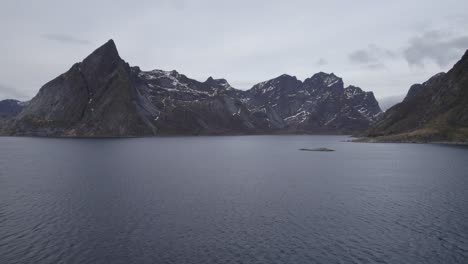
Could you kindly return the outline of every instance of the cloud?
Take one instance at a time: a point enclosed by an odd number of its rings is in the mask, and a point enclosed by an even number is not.
[[[186,4],[185,0],[169,0],[168,2],[170,3],[172,7],[178,10],[181,10],[185,9]]]
[[[365,49],[356,50],[349,55],[349,59],[354,63],[362,64],[377,63],[385,59],[391,58],[395,58],[396,56],[394,52],[390,50],[382,48],[379,47],[373,44],[371,44]]]
[[[349,54],[349,59],[352,63],[361,65],[367,68],[375,70],[386,68],[385,67],[384,61],[388,59],[393,59],[397,56],[393,51],[379,47],[371,43],[367,48],[357,50]]]
[[[367,68],[373,70],[379,70],[384,69],[386,68],[385,64],[381,63],[371,63],[364,66]]]
[[[379,105],[383,111],[385,111],[396,104],[401,102],[404,98],[407,95],[403,94],[399,94],[401,95],[396,95],[384,97],[382,98],[378,98]]]
[[[20,100],[31,99],[19,90],[4,84],[0,83],[0,100],[7,99],[15,99]]]
[[[371,56],[367,50],[359,50],[352,52],[349,56],[349,58],[353,63],[364,64],[375,61],[376,59]]]
[[[91,44],[91,42],[87,40],[79,39],[69,35],[65,34],[43,34],[42,37],[48,40],[60,42],[66,44],[86,45]]]
[[[453,36],[452,34],[446,32],[433,30],[426,32],[421,35],[411,38],[409,44],[404,51],[404,56],[409,65],[412,66],[424,67],[426,62],[433,62],[442,67],[452,64],[454,60],[458,59],[461,55],[468,47],[468,35]]]
[[[323,58],[321,58],[317,60],[316,65],[319,66],[324,66],[328,64],[327,60]]]

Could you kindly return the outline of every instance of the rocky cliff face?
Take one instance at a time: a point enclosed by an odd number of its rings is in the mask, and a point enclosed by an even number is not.
[[[411,86],[405,99],[400,103],[387,110],[380,121],[370,128],[367,135],[383,141],[414,141],[418,142],[437,141],[468,141],[468,50],[460,61],[447,73],[440,73],[434,76],[424,83]]]
[[[197,81],[175,71],[143,71],[136,67],[131,67],[120,58],[114,42],[110,40],[82,61],[72,66],[70,70],[44,85],[39,92],[21,112],[9,116],[9,120],[1,127],[1,134],[8,135],[110,137],[159,135],[170,134],[244,134],[267,133],[350,133],[366,129],[380,115],[381,111],[372,93],[363,91],[357,87],[351,86],[344,88],[342,79],[332,74],[318,73],[302,82],[289,75],[283,75],[276,78],[256,85],[247,91],[236,90],[224,79],[209,78],[203,82]]]

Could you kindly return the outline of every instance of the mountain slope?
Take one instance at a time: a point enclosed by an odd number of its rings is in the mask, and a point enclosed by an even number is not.
[[[403,101],[386,111],[381,120],[370,128],[367,135],[381,141],[414,141],[418,142],[437,141],[468,141],[468,50],[459,62],[447,73],[440,73],[434,76],[422,84],[415,84],[409,90],[407,95]]]
[[[332,74],[318,73],[302,82],[291,76],[286,75],[258,84],[246,91],[236,90],[224,79],[209,78],[203,82],[197,81],[175,71],[165,71],[161,70],[143,71],[137,67],[130,67],[119,55],[114,42],[110,40],[91,54],[81,62],[75,64],[66,72],[43,86],[38,93],[21,112],[9,116],[0,127],[0,135],[54,136],[103,137],[114,137],[189,134],[239,134],[302,133],[351,133],[365,130],[380,115],[381,111],[376,100],[371,92],[363,92],[360,88],[352,86],[344,88],[342,79]]]

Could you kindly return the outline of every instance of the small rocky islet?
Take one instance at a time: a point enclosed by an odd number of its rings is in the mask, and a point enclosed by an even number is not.
[[[301,148],[298,150],[302,151],[319,152],[332,152],[336,150],[322,147],[320,148],[311,148],[313,149],[307,148]]]

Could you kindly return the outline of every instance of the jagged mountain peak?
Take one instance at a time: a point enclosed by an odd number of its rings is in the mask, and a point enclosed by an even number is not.
[[[297,81],[297,77],[295,76],[294,76],[287,74],[282,74],[274,78],[268,80],[263,83],[275,81],[279,81],[292,80]]]
[[[210,77],[209,76],[205,82],[205,83],[212,84],[210,83],[219,84],[229,84],[227,80],[223,78],[215,79],[211,76]]]
[[[287,74],[283,74],[274,79],[293,79],[297,80],[296,76],[291,75]]]
[[[120,57],[116,46],[113,40],[111,39],[101,46],[94,51],[81,62],[77,65],[75,65],[81,73],[84,78],[88,84],[88,92],[94,93],[103,83],[104,79],[101,78],[104,76],[109,76],[113,74],[118,70],[125,71],[130,71],[129,65]]]
[[[223,78],[215,79],[211,76],[203,83],[205,84],[216,89],[232,90],[234,89],[227,80]]]
[[[353,85],[349,85],[344,89],[347,90],[356,90],[361,91],[363,90],[359,87]]]
[[[372,108],[374,108],[375,112],[381,112],[380,106],[378,104],[377,100],[376,100],[373,92],[371,91],[365,91],[363,90],[359,87],[351,85],[348,85],[344,90],[344,94],[346,98],[347,99],[360,98],[363,102],[367,102],[371,104],[372,104]]]
[[[291,81],[295,82],[299,80],[294,76],[292,76],[288,74],[282,74],[276,77],[262,82],[255,85],[251,88],[255,88],[257,86],[261,86],[267,84],[278,83],[287,81]]]
[[[319,73],[316,73],[309,78],[314,79],[319,79],[323,80],[327,79],[334,80],[341,79],[341,78],[337,76],[333,73],[317,72]]]
[[[366,93],[359,87],[351,85],[350,85],[345,88],[344,89],[344,94],[345,94],[347,98],[349,98],[358,94],[362,94]]]
[[[84,59],[84,63],[86,61],[100,59],[100,60],[105,59],[120,59],[120,57],[116,46],[113,40],[111,39],[109,40],[94,51]]]
[[[312,77],[313,79],[313,77],[320,78],[329,77],[333,77],[340,78],[337,76],[332,72],[333,73],[328,73],[320,71],[320,72],[315,73]]]
[[[345,95],[353,94],[354,95],[361,95],[374,96],[374,93],[371,91],[365,91],[361,88],[356,86],[350,85],[345,88],[344,87],[344,91]]]
[[[306,79],[303,83],[307,86],[319,86],[331,88],[344,89],[344,84],[342,78],[339,77],[332,73],[329,74],[324,72],[320,72],[315,74],[311,77]]]
[[[282,75],[266,81],[259,83],[255,85],[249,90],[246,92],[255,93],[262,93],[260,94],[279,92],[285,92],[298,89],[303,83],[295,77],[287,74],[282,74]]]
[[[297,79],[297,77],[292,75],[286,74],[282,74],[274,78],[267,81],[265,82],[274,83],[301,83],[301,81]]]

